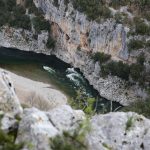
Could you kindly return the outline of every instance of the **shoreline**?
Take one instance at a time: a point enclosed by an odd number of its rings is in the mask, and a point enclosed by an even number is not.
[[[21,103],[30,107],[31,106],[39,107],[40,110],[40,108],[46,110],[52,109],[58,106],[62,105],[67,104],[67,96],[63,93],[60,91],[56,89],[54,89],[52,85],[37,81],[32,80],[28,78],[24,77],[21,76],[4,69],[0,68],[0,70],[4,70],[5,71],[10,75],[11,79],[13,82],[15,88],[16,94],[20,100],[20,104]],[[44,107],[46,108],[43,108]]]

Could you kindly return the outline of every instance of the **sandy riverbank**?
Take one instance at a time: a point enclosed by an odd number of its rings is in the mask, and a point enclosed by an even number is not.
[[[24,104],[30,106],[34,106],[39,108],[43,110],[47,110],[67,103],[67,97],[61,92],[55,89],[54,90],[50,84],[41,83],[43,82],[34,81],[30,79],[17,75],[9,71],[7,71],[9,74],[14,84],[15,89],[16,93],[22,104]]]

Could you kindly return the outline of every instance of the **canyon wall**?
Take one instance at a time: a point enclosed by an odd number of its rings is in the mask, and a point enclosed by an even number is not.
[[[43,53],[49,55],[53,54],[62,60],[70,64],[74,67],[79,68],[83,73],[85,77],[90,83],[99,93],[103,97],[109,100],[115,101],[120,103],[123,105],[128,105],[138,99],[146,97],[145,91],[141,89],[136,85],[130,85],[126,82],[117,77],[113,76],[109,76],[105,78],[100,77],[101,73],[100,74],[101,68],[99,63],[94,63],[90,56],[95,52],[103,52],[111,55],[113,60],[121,60],[129,63],[135,60],[130,56],[127,48],[126,39],[128,29],[120,24],[116,24],[114,20],[112,19],[103,22],[99,24],[93,21],[88,21],[85,15],[75,10],[74,9],[71,3],[68,3],[66,7],[63,0],[58,0],[59,6],[55,7],[52,0],[34,0],[36,7],[42,9],[45,15],[45,18],[51,22],[51,30],[53,38],[56,40],[56,46],[54,50],[46,48],[46,42],[48,38],[48,33],[44,31],[39,34],[36,39],[33,32],[21,29],[16,29],[8,27],[2,27],[0,33],[0,46],[16,48],[21,50],[32,51],[39,53]]]

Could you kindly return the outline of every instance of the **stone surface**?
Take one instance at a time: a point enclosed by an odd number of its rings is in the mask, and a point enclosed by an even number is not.
[[[108,149],[117,150],[149,150],[150,146],[150,139],[149,141],[150,135],[150,120],[149,120],[142,116],[132,112],[126,113],[121,112],[117,112],[115,113],[111,113],[104,115],[98,115],[94,116],[91,120],[91,126],[92,130],[91,131],[87,137],[89,145],[89,149],[92,150],[104,150]],[[132,120],[130,124],[129,121],[131,118],[132,118]]]
[[[34,108],[25,109],[24,112],[22,119],[19,125],[19,130],[17,140],[17,142],[23,142],[27,143],[26,146],[27,149],[28,147],[28,145],[32,145],[33,149],[34,150],[49,150],[50,148],[49,142],[49,138],[51,138],[57,135],[62,133],[62,131],[67,131],[72,129],[75,128],[78,122],[83,120],[85,117],[83,112],[81,111],[73,110],[70,106],[66,105],[65,105],[54,109],[48,112],[44,112]]]
[[[78,127],[78,123],[85,119],[85,114],[80,110],[73,110],[70,106],[66,105],[59,106],[47,112],[39,110],[36,108],[26,108],[22,113],[22,109],[15,93],[13,85],[9,76],[5,71],[1,70],[0,73],[0,93],[1,91],[0,100],[0,105],[1,106],[0,116],[3,115],[0,128],[1,129],[6,132],[10,131],[13,129],[18,129],[16,143],[20,142],[24,142],[25,144],[24,150],[50,150],[49,139],[57,135],[62,133],[62,131],[71,131]],[[86,137],[87,145],[88,143],[89,150],[105,150],[109,149],[116,150],[149,150],[150,146],[150,120],[142,116],[132,112],[125,113],[123,112],[116,112],[100,115],[96,115],[91,118],[90,121],[91,130]],[[14,116],[22,114],[19,120]]]
[[[19,101],[18,97],[16,95],[14,88],[13,83],[8,73],[5,71],[1,69],[0,70],[0,110],[6,113],[10,113],[15,115],[19,115],[22,114],[23,109],[22,108]]]

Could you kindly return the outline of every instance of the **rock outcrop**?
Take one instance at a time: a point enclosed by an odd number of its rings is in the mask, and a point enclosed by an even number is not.
[[[63,131],[71,132],[79,126],[77,125],[85,119],[85,114],[80,110],[73,110],[69,105],[63,105],[48,111],[42,111],[35,108],[26,108],[23,110],[17,97],[14,90],[13,84],[8,74],[4,71],[0,71],[0,92],[4,94],[0,96],[0,105],[4,105],[1,109],[0,116],[2,116],[1,124],[0,129],[7,133],[12,130],[18,130],[15,141],[17,143],[24,142],[24,150],[31,150],[29,149],[38,150],[50,150],[51,144],[50,146],[49,140],[59,134],[61,135]],[[90,121],[91,130],[90,130],[85,139],[89,150],[104,150],[108,149],[121,150],[149,150],[150,144],[150,120],[142,116],[135,113],[130,112],[126,113],[120,112],[116,112],[114,113],[110,113],[103,115],[96,115],[91,118]],[[16,116],[16,115],[20,116],[19,121]]]
[[[9,113],[13,115],[18,115],[22,114],[23,110],[20,104],[18,97],[16,96],[14,87],[9,75],[8,74],[6,71],[2,70],[0,70],[0,110],[6,113]]]
[[[111,113],[104,115],[98,115],[94,116],[91,120],[92,131],[89,133],[88,137],[89,149],[92,150],[104,150],[108,149],[117,150],[149,150],[150,146],[150,139],[149,141],[150,135],[150,128],[149,130],[150,124],[150,120],[147,119],[142,116],[132,112],[126,113],[121,112],[117,112],[115,113]]]

